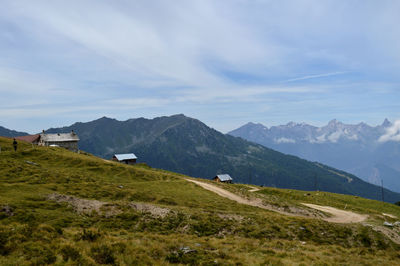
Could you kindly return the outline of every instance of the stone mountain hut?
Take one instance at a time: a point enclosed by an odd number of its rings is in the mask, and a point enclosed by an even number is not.
[[[74,152],[78,152],[78,144],[79,138],[76,133],[75,134],[73,130],[69,133],[64,133],[48,134],[43,131],[40,135],[40,139],[38,145],[41,146],[53,146],[62,147]]]
[[[131,153],[127,154],[115,154],[112,158],[113,161],[116,161],[127,164],[132,165],[136,163],[137,158],[134,153]]]
[[[212,179],[217,182],[232,183],[233,179],[228,175],[230,174],[221,174],[216,176]]]

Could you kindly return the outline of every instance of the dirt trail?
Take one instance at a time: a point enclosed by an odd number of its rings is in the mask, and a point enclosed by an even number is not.
[[[296,213],[292,213],[279,210],[263,204],[261,198],[248,199],[244,198],[226,190],[211,184],[195,180],[190,179],[186,179],[187,181],[192,182],[198,185],[223,197],[230,199],[239,203],[261,208],[264,209],[277,212],[285,215],[306,217],[311,218],[308,216]],[[311,208],[328,213],[332,215],[332,217],[326,217],[321,219],[329,222],[340,223],[350,223],[363,222],[367,217],[367,215],[362,215],[347,211],[340,210],[332,207],[304,203],[302,204],[310,208]],[[261,189],[252,187],[251,192],[255,192]]]
[[[324,218],[325,221],[337,223],[357,223],[365,221],[368,216],[367,215],[363,215],[348,211],[346,211],[331,207],[312,204],[306,203],[301,203],[304,205],[308,207],[322,211],[330,214],[334,216],[330,217]]]
[[[260,190],[260,188],[255,187],[251,186],[247,186],[251,189],[247,191],[251,192],[255,192]]]
[[[252,199],[247,199],[237,195],[224,189],[218,187],[214,185],[190,179],[184,179],[190,182],[194,183],[202,187],[207,190],[211,191],[217,194],[222,197],[224,197],[242,204],[253,206],[268,210],[273,211],[287,215],[294,216],[300,216],[293,213],[290,213],[274,209],[274,208],[269,207],[262,204],[262,200],[258,198]]]
[[[214,192],[219,195],[226,198],[230,199],[239,203],[257,207],[261,207],[262,206],[262,202],[260,199],[250,200],[237,195],[224,189],[218,187],[214,185],[194,180],[188,179],[186,179],[187,181],[192,182],[210,191]]]

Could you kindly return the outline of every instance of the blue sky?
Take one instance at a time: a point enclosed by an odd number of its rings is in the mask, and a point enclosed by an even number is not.
[[[42,1],[4,0],[0,10],[0,126],[33,133],[51,127],[68,125],[77,121],[90,121],[106,115],[121,120],[139,117],[152,117],[181,113],[199,119],[224,133],[250,121],[269,125],[285,124],[290,121],[323,125],[334,118],[347,123],[367,122],[372,125],[380,124],[386,116],[392,121],[400,118],[400,1],[312,0],[275,1],[247,0],[107,1]]]

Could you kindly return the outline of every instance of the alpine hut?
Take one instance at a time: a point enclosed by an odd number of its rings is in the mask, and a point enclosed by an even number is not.
[[[41,146],[49,146],[62,147],[74,152],[78,152],[78,144],[79,138],[76,133],[72,131],[69,133],[64,133],[48,134],[43,131],[40,135],[40,139],[38,145]]]
[[[132,165],[136,163],[137,158],[134,153],[130,153],[126,154],[115,154],[112,158],[113,161],[116,161],[127,164]]]
[[[232,183],[233,179],[231,178],[229,174],[221,174],[216,176],[212,179],[217,182]]]

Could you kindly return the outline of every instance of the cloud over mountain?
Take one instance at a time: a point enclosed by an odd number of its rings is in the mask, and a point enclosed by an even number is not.
[[[392,126],[391,126],[386,129],[386,133],[379,138],[379,142],[395,141],[400,142],[400,120],[398,120],[394,122]]]
[[[4,0],[0,10],[0,88],[4,104],[0,108],[0,118],[4,126],[36,132],[55,123],[64,124],[77,120],[85,121],[104,115],[127,119],[132,115],[149,117],[182,112],[199,118],[224,131],[248,121],[268,117],[271,123],[293,120],[303,120],[320,123],[333,116],[349,121],[367,118],[369,123],[376,123],[379,117],[398,117],[400,92],[398,86],[400,33],[398,28],[387,26],[400,24],[400,3],[396,1],[344,1],[339,4],[335,0],[317,1],[284,1],[195,0],[188,2],[102,0],[72,1],[54,1]]]

